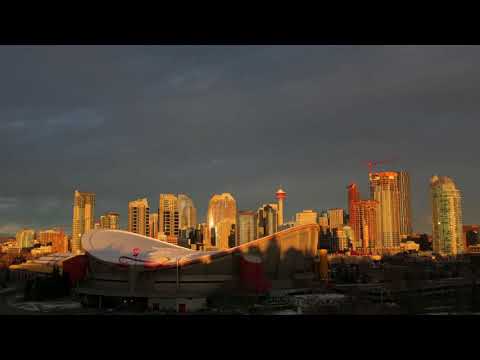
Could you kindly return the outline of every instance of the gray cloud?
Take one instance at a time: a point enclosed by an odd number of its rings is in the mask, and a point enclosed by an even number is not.
[[[435,173],[452,176],[464,193],[464,223],[478,223],[478,194],[476,184],[480,171],[476,165],[476,145],[480,128],[477,118],[480,108],[480,74],[476,69],[480,56],[480,48],[475,46],[170,46],[54,46],[14,47],[2,46],[0,50],[0,132],[2,136],[0,158],[4,171],[0,179],[0,198],[16,198],[15,206],[0,205],[0,226],[12,224],[42,226],[70,224],[73,189],[97,192],[97,214],[109,210],[119,211],[125,224],[127,202],[135,197],[147,196],[153,209],[157,208],[159,192],[187,192],[193,197],[201,214],[205,214],[210,195],[215,192],[232,191],[241,209],[253,208],[272,200],[275,188],[281,183],[288,192],[287,217],[304,208],[346,207],[345,186],[352,181],[359,181],[363,195],[367,196],[367,161],[395,156],[399,160],[391,167],[409,170],[412,176],[414,223],[417,230],[429,231],[428,177]]]

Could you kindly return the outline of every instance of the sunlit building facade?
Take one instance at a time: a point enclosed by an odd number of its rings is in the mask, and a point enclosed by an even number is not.
[[[347,237],[347,235],[343,228],[343,226],[338,226],[338,227],[332,229],[336,234],[336,238],[338,239],[338,249],[339,251],[343,251],[348,250],[349,246],[349,240]]]
[[[236,225],[237,210],[235,198],[229,193],[223,193],[221,194],[215,194],[211,197],[208,208],[207,217],[207,221],[209,229],[209,245],[214,248],[221,249],[225,249],[229,247],[229,239],[232,229],[232,225]]]
[[[100,217],[100,227],[103,229],[113,229],[111,230],[119,229],[119,214],[115,212],[108,212],[101,216]]]
[[[197,224],[197,211],[195,207],[192,199],[188,196],[184,194],[178,194],[177,198],[178,200],[179,224],[179,229],[181,230],[190,229],[194,229]]]
[[[68,252],[68,238],[62,229],[51,229],[39,231],[38,236],[39,243],[43,246],[52,246],[52,252],[57,252],[64,253]]]
[[[463,237],[461,198],[461,193],[451,178],[444,176],[433,176],[430,180],[430,185],[432,205],[433,243],[433,251],[443,255],[455,255],[463,253],[465,249]]]
[[[377,227],[379,203],[374,200],[360,200],[352,203],[352,209],[356,215],[353,222],[351,222],[351,227],[353,232],[354,244],[354,250],[362,249],[364,250],[381,248],[381,242],[378,237],[378,227]]]
[[[339,228],[344,225],[344,210],[339,208],[335,208],[337,209],[328,209],[327,212],[329,221],[329,225],[330,229]]]
[[[313,224],[317,223],[318,219],[318,214],[316,211],[312,210],[303,210],[302,212],[296,213],[295,222],[296,220],[296,225],[300,225]]]
[[[149,217],[149,237],[151,237],[157,239],[158,239],[158,235],[159,223],[158,219],[159,219],[158,213],[151,213]]]
[[[35,238],[35,231],[32,229],[22,229],[16,233],[16,240],[18,248],[22,249],[25,248],[29,248],[33,247]]]
[[[146,198],[142,198],[129,202],[128,211],[128,231],[146,236],[148,236],[150,232],[149,225],[149,218],[150,214],[148,201]]]
[[[400,244],[400,196],[398,178],[398,172],[379,172],[369,174],[371,198],[378,202],[377,223],[377,229],[378,233],[377,237],[376,248],[399,248]]]
[[[277,222],[278,220],[278,204],[265,204],[257,210],[257,237],[260,238],[266,236],[271,235],[277,232],[278,226]]]
[[[354,182],[347,187],[348,197],[348,201],[349,221],[349,225],[351,226],[355,223],[357,222],[357,215],[355,211],[355,209],[353,205],[354,203],[360,201],[360,193],[358,187]]]
[[[238,216],[238,232],[237,230],[238,238],[238,245],[243,245],[241,244],[247,243],[256,239],[257,237],[257,216],[256,212],[252,211],[239,211]]]
[[[87,192],[80,192],[76,189],[74,193],[73,210],[72,235],[71,246],[71,251],[74,253],[78,253],[82,251],[81,246],[81,238],[83,234],[93,229],[94,229],[95,217],[94,213],[95,207],[95,193]]]
[[[178,198],[173,194],[160,194],[159,199],[159,208],[158,213],[159,229],[158,231],[160,235],[173,236],[179,236],[180,222],[179,210],[178,205]]]

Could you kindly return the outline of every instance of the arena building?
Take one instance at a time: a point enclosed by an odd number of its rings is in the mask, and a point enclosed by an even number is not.
[[[187,303],[201,307],[207,297],[221,293],[247,292],[260,294],[272,289],[297,287],[296,281],[305,281],[305,274],[313,274],[314,262],[317,252],[319,227],[315,224],[308,224],[287,229],[266,237],[261,238],[236,247],[218,251],[196,251],[134,233],[118,230],[93,230],[83,235],[81,243],[87,258],[87,276],[75,291],[88,303],[93,302],[100,307],[109,300],[115,303],[134,300],[143,302],[150,307],[160,307],[167,303],[182,308],[188,307]]]

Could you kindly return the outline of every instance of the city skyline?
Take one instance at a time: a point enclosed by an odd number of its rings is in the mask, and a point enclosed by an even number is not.
[[[100,224],[104,215],[111,213],[116,214],[117,216],[121,214],[125,216],[120,216],[120,220],[117,226],[121,229],[128,230],[128,205],[127,210],[123,209],[112,211],[104,211],[104,213],[95,217],[92,222]],[[26,228],[31,228],[47,230],[51,228],[62,228],[67,234],[71,234],[72,224],[68,224],[58,225],[58,221],[55,225],[50,225],[34,226],[27,224],[20,226],[15,230],[9,230],[13,232],[0,233],[6,235],[15,235],[16,232]],[[323,211],[326,213],[333,210],[342,210],[345,214],[349,215],[349,199],[348,194],[345,194],[345,203],[343,207],[334,208],[326,207],[313,207],[312,210],[318,212],[319,217]],[[306,211],[303,209],[289,209],[288,204],[285,208],[284,222],[295,222],[296,217],[299,212]],[[413,228],[413,233],[427,233],[431,235],[432,231],[432,223],[430,223],[430,227],[424,231]],[[208,210],[205,214],[201,214],[197,222],[206,222],[208,214]],[[242,208],[237,206],[237,212],[255,210],[255,205],[251,208]],[[275,202],[276,200],[276,192],[271,195],[271,199],[266,199]],[[190,200],[188,201],[194,201],[192,197],[187,196],[188,192],[185,194],[178,194],[184,196]],[[405,173],[410,176],[405,170],[396,170],[392,172]],[[256,207],[258,207],[261,202],[266,200],[258,199]],[[93,194],[96,198],[97,194],[93,191],[90,191],[86,194]],[[166,194],[159,193],[156,197],[161,196]],[[141,197],[148,201],[149,201],[149,197]],[[414,217],[412,217],[412,223],[416,223]],[[95,209],[97,209],[97,203],[95,203]],[[346,187],[348,189],[352,184],[351,184]],[[358,184],[353,184],[355,185],[359,188]],[[74,193],[79,190],[75,189]],[[432,207],[429,211],[433,211]],[[433,216],[432,212],[429,216]],[[151,209],[149,213],[152,213]],[[431,176],[429,180],[430,183]]]
[[[199,219],[205,218],[210,194],[228,192],[234,195],[239,210],[255,210],[261,204],[275,201],[273,191],[281,184],[289,194],[285,208],[285,222],[304,209],[325,210],[331,208],[348,209],[344,188],[351,182],[357,183],[361,194],[368,194],[368,173],[365,161],[397,156],[397,163],[375,169],[379,171],[407,170],[410,175],[413,222],[413,231],[432,233],[429,178],[436,174],[451,176],[462,191],[463,223],[478,224],[479,205],[475,181],[480,175],[473,158],[474,135],[480,130],[475,118],[480,106],[476,100],[480,79],[475,67],[480,55],[478,47],[355,46],[123,47],[19,47],[0,48],[1,89],[5,95],[0,101],[1,130],[4,135],[0,153],[9,170],[0,180],[0,233],[12,234],[24,227],[49,228],[63,223],[67,232],[71,222],[72,190],[77,188],[97,194],[96,215],[111,211],[120,213],[121,227],[126,225],[128,200],[147,197],[155,209],[159,193],[187,193],[196,205]],[[156,141],[160,132],[162,143]],[[124,145],[134,143],[134,148]]]

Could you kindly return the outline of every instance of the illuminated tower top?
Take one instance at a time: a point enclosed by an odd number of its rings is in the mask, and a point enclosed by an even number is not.
[[[277,200],[285,199],[287,197],[287,193],[283,190],[281,188],[277,190],[276,195]]]
[[[276,195],[276,197],[278,201],[277,223],[278,227],[279,226],[283,225],[283,214],[284,208],[283,210],[284,205],[284,201],[287,196],[287,194],[283,189],[282,191],[281,187],[277,190]]]

